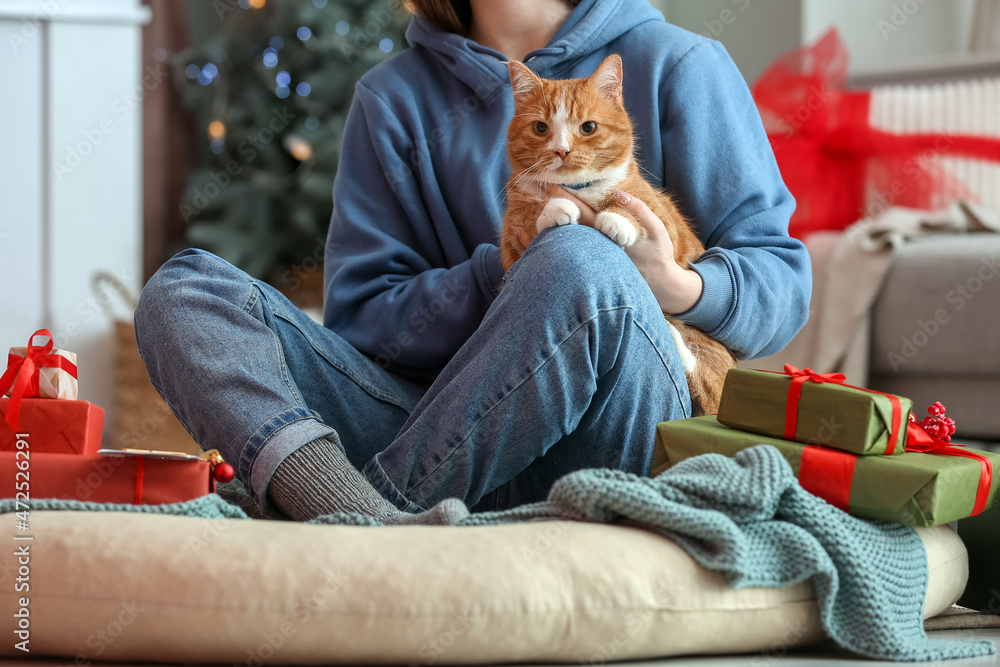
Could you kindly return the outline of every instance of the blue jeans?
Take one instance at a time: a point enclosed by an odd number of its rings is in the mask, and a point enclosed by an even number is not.
[[[153,384],[203,449],[218,448],[262,507],[266,507],[268,482],[281,462],[297,448],[321,436],[338,436],[349,461],[365,473],[382,495],[402,510],[417,511],[454,496],[476,510],[502,509],[545,498],[555,479],[582,468],[607,467],[643,475],[650,471],[656,423],[690,416],[688,386],[671,335],[651,292],[626,254],[602,234],[583,225],[551,228],[537,237],[507,276],[505,286],[474,333],[428,388],[394,375],[300,311],[274,288],[253,278],[213,254],[187,249],[166,262],[144,288],[135,317],[138,345]]]

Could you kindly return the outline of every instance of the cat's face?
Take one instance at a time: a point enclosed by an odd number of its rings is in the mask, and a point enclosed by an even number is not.
[[[607,58],[589,78],[558,81],[541,79],[520,62],[509,63],[516,112],[508,131],[508,154],[515,176],[523,174],[524,178],[551,183],[578,184],[598,179],[614,170],[623,171],[631,160],[633,145],[631,123],[622,103],[622,66],[620,57],[615,54]]]

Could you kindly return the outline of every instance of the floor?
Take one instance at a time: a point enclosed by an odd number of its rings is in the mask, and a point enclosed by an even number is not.
[[[668,665],[672,667],[706,667],[710,665],[730,665],[738,667],[769,667],[773,665],[824,665],[828,667],[871,665],[886,665],[886,662],[861,659],[847,652],[832,646],[823,647],[793,652],[783,656],[760,654],[733,656],[680,658],[669,660],[659,660],[628,663],[630,667],[635,666],[645,666]],[[959,630],[930,632],[928,636],[937,639],[967,640],[976,639],[993,641],[1000,649],[1000,629],[995,628],[984,630]],[[1000,667],[1000,653],[983,658],[932,663],[936,667]]]
[[[884,665],[889,663],[861,659],[830,646],[792,652],[785,655],[755,654],[732,656],[698,657],[686,657],[670,659],[619,663],[631,667],[653,667],[657,666],[680,667],[705,667],[711,665],[721,665],[741,667],[770,667],[774,665],[824,665],[828,667],[848,666],[857,667],[867,664],[879,664]],[[971,639],[990,640],[1000,646],[1000,629],[962,630],[933,632],[928,635],[936,639],[953,639],[964,640]],[[949,661],[945,663],[934,663],[934,667],[1000,667],[1000,654],[978,659]],[[51,667],[69,665],[72,661],[62,660],[37,659],[33,660],[0,660],[0,667]],[[87,667],[121,667],[128,663],[89,663]],[[280,667],[269,663],[266,667]],[[185,667],[197,667],[197,665],[189,665]]]

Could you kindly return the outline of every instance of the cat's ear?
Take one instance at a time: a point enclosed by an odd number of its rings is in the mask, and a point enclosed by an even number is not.
[[[617,105],[622,105],[622,83],[623,79],[622,58],[617,54],[612,54],[606,58],[593,74],[588,78],[589,82],[596,87],[601,94]]]
[[[542,80],[536,75],[525,65],[518,61],[509,61],[508,66],[515,101],[519,101],[524,98],[531,95],[536,91],[542,87]]]

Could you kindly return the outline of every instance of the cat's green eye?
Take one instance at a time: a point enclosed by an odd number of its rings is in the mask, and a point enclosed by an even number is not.
[[[580,129],[583,134],[592,134],[596,129],[596,123],[590,121],[586,121],[581,125]]]
[[[547,132],[548,128],[547,124],[543,122],[536,122],[534,128],[537,134],[544,134]]]

